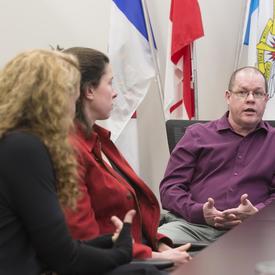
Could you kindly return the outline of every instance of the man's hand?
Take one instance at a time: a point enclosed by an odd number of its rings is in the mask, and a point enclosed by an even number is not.
[[[237,219],[241,221],[245,220],[246,218],[253,215],[258,212],[258,209],[252,205],[252,203],[248,200],[248,196],[247,194],[243,194],[240,199],[240,204],[237,208],[233,208],[229,209],[223,211],[223,215],[226,217],[229,216],[235,216],[236,218]]]
[[[123,222],[117,217],[112,215],[111,220],[116,228],[116,229],[112,237],[112,241],[115,242],[117,239],[123,227]],[[132,223],[133,218],[136,212],[136,211],[132,209],[127,212],[124,218],[124,223]]]
[[[221,217],[215,217],[214,220],[215,222],[214,226],[219,229],[230,229],[241,223],[241,220],[238,218],[233,214],[229,214],[227,215],[222,212],[223,214],[223,216]]]
[[[203,212],[204,218],[207,224],[212,226],[215,227],[215,217],[222,217],[222,212],[217,210],[214,205],[214,199],[212,198],[208,198],[208,200],[203,206]]]
[[[215,208],[214,203],[214,199],[208,197],[208,201],[203,205],[203,210],[204,216],[206,223],[218,229],[223,229],[221,230],[229,229],[241,223],[241,221],[232,213],[228,213],[228,215],[224,214],[224,211],[220,211]]]

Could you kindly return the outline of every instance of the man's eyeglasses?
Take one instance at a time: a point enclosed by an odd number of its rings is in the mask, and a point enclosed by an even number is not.
[[[250,94],[251,93],[253,95],[254,99],[263,99],[267,97],[268,95],[265,93],[258,91],[248,91],[245,90],[241,91],[228,91],[233,94],[237,97],[241,99],[246,99]]]

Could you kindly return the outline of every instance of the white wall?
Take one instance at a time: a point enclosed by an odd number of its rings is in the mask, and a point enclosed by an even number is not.
[[[205,36],[197,41],[196,46],[198,79],[198,119],[209,120],[219,118],[225,111],[227,107],[224,100],[224,92],[231,74],[235,69],[236,56],[238,55],[238,49],[239,37],[242,32],[243,19],[245,12],[245,6],[246,0],[229,1],[227,0],[199,0],[204,26]]]
[[[0,68],[17,53],[23,50],[31,48],[49,48],[49,45],[66,47],[83,46],[95,48],[107,53],[107,46],[109,27],[110,6],[111,0],[23,0],[0,0],[0,31],[1,35],[0,50]],[[222,115],[226,109],[223,96],[230,74],[234,69],[235,57],[237,53],[237,44],[243,18],[245,0],[199,0],[204,24],[205,36],[196,43],[198,87],[199,119],[215,119]],[[139,120],[139,146],[140,174],[158,195],[158,186],[164,172],[169,156],[162,110],[156,85],[154,83],[150,92],[138,110]],[[163,84],[165,68],[168,23],[170,0],[147,0],[147,3],[158,48],[158,54],[160,66],[160,75]]]
[[[110,4],[110,0],[72,0],[68,1],[64,0],[0,0],[0,31],[1,35],[0,52],[0,67],[17,53],[23,50],[31,48],[49,48],[49,44],[55,46],[58,44],[63,47],[80,46],[94,47],[105,52],[107,51],[107,43],[109,27]]]

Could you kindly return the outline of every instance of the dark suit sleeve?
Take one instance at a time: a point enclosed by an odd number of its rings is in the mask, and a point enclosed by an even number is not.
[[[113,246],[112,235],[110,234],[105,234],[107,235],[102,235],[96,238],[90,240],[86,240],[80,241],[83,243],[91,246],[105,248],[111,248]]]
[[[6,168],[2,171],[5,179],[9,184],[9,191],[13,200],[14,210],[21,221],[27,233],[38,256],[50,269],[63,274],[75,273],[80,274],[100,274],[131,260],[132,243],[130,235],[130,226],[125,226],[120,238],[112,249],[105,249],[92,246],[94,242],[98,247],[102,241],[93,241],[86,243],[72,240],[68,232],[62,211],[60,207],[55,188],[55,176],[51,160],[48,152],[46,148],[43,144],[36,136],[24,133],[17,133],[10,136],[5,147],[7,149],[5,153]],[[111,245],[111,236],[109,236],[102,244],[105,248]]]

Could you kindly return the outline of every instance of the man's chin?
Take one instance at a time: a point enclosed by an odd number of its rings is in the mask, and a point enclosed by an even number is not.
[[[254,116],[246,116],[243,120],[242,119],[243,123],[246,127],[253,128],[257,126],[259,124],[260,120],[258,117]]]

